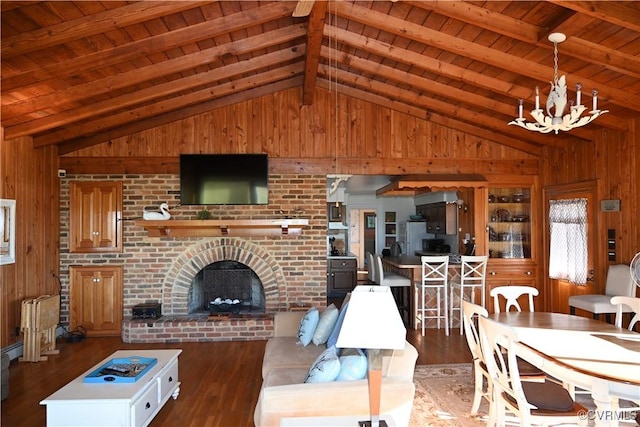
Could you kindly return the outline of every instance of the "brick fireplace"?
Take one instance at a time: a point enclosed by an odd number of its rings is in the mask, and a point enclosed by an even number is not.
[[[239,238],[219,238],[205,241],[187,248],[173,263],[164,281],[163,288],[162,309],[163,315],[190,315],[189,297],[192,292],[193,283],[198,273],[207,267],[217,262],[228,261],[234,261],[246,266],[256,274],[264,289],[265,302],[264,307],[266,312],[272,312],[287,308],[281,306],[281,293],[286,293],[287,285],[282,269],[278,263],[268,252],[258,245],[247,240]]]

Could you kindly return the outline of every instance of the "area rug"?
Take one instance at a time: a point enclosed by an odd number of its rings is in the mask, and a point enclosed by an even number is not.
[[[416,388],[413,408],[410,423],[410,427],[439,426],[455,427],[460,426],[466,427],[481,426],[486,425],[488,410],[487,400],[482,399],[478,414],[474,417],[469,414],[473,398],[474,383],[471,364],[442,364],[440,365],[418,365],[415,370],[414,381]],[[589,395],[579,394],[575,399],[580,403],[592,411],[595,407]],[[636,413],[632,411],[631,415],[625,416],[623,425],[637,425],[633,419]],[[630,403],[620,401],[622,407],[630,407]],[[594,419],[588,419],[588,426],[594,425]],[[507,421],[507,425],[516,425],[519,423]]]
[[[410,426],[420,427],[425,426],[481,426],[486,425],[486,418],[488,406],[484,401],[477,416],[469,415],[473,397],[473,376],[471,364],[442,364],[440,365],[418,365],[415,370],[414,381],[416,388],[413,408],[411,417]]]

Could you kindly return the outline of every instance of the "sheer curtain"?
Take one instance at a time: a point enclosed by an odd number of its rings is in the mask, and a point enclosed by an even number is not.
[[[550,233],[550,249],[549,274],[550,278],[567,280],[575,284],[586,285],[588,263],[587,245],[587,199],[572,199],[570,200],[551,200],[549,213]]]

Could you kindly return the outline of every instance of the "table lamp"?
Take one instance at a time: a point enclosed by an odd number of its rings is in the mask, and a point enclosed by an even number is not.
[[[368,356],[368,381],[369,391],[370,421],[362,421],[357,424],[361,427],[369,426],[373,427],[388,426],[385,422],[380,420],[380,407],[382,372],[382,351],[386,349],[405,349],[406,331],[397,306],[390,289],[388,286],[357,286],[352,292],[338,338],[336,348],[347,348],[366,349]]]

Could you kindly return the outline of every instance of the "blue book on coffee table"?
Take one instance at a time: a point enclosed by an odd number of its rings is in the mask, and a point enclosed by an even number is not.
[[[114,358],[93,371],[84,378],[83,383],[134,383],[153,367],[157,362],[157,358],[149,358],[134,356],[123,358]]]

